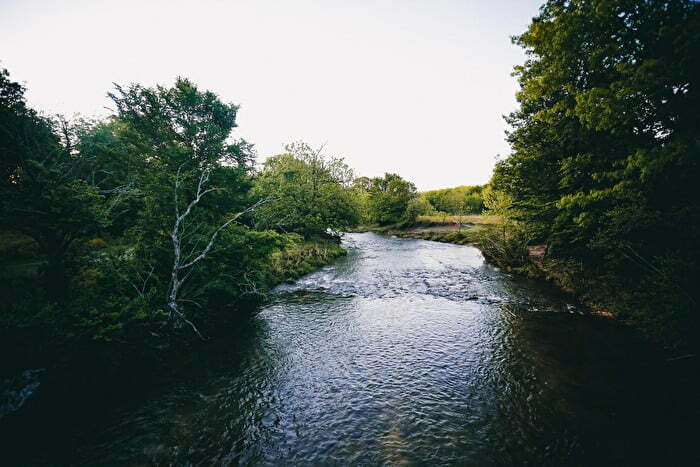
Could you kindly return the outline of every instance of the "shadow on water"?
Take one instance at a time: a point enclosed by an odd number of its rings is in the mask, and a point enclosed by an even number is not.
[[[695,375],[685,362],[667,362],[659,351],[639,340],[633,331],[605,319],[589,315],[565,296],[537,283],[511,277],[484,263],[479,251],[471,247],[353,233],[344,240],[350,251],[345,260],[277,289],[273,302],[245,320],[214,350],[199,357],[195,370],[166,386],[136,407],[129,407],[105,421],[103,428],[87,435],[74,463],[88,465],[280,465],[627,465],[690,464],[696,410]]]

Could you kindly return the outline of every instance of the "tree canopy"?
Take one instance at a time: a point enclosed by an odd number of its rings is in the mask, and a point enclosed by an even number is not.
[[[426,191],[421,193],[420,197],[428,201],[434,210],[452,215],[478,214],[483,211],[484,207],[482,196],[483,185],[475,186],[461,186],[453,188]]]
[[[359,214],[357,203],[350,189],[353,178],[352,170],[345,163],[342,158],[325,156],[322,152],[322,148],[314,150],[304,142],[296,142],[285,146],[285,153],[269,158],[256,178],[253,194],[268,201],[256,211],[255,218],[257,227],[273,229],[283,232],[295,232],[307,237],[324,234],[329,230],[337,234],[341,231],[357,223]]]
[[[366,192],[366,209],[368,219],[372,222],[382,225],[414,220],[417,210],[409,210],[410,204],[418,195],[415,185],[396,174],[387,173],[382,177],[376,177],[369,179],[363,179],[358,182],[357,186]]]
[[[535,241],[548,243],[552,254],[598,265],[635,293],[628,305],[631,314],[647,308],[638,284],[666,287],[674,298],[665,297],[668,303],[648,312],[681,317],[686,326],[697,303],[699,225],[698,162],[700,154],[700,120],[695,115],[700,103],[698,88],[700,81],[700,6],[695,2],[683,0],[661,1],[617,0],[568,1],[549,0],[524,34],[513,38],[527,52],[527,60],[514,71],[521,85],[517,97],[520,108],[508,116],[512,154],[497,164],[491,186],[512,198],[511,215],[527,224]]]

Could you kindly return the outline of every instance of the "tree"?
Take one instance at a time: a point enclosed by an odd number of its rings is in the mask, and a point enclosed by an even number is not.
[[[513,195],[522,215],[539,229],[541,236],[581,251],[596,243],[614,247],[634,237],[640,240],[657,227],[659,216],[677,218],[673,212],[686,211],[689,200],[696,198],[698,121],[692,114],[698,103],[698,95],[689,89],[698,81],[699,60],[693,51],[700,42],[697,26],[700,10],[697,3],[679,0],[670,2],[600,0],[588,2],[549,1],[526,32],[514,40],[528,51],[529,60],[515,70],[522,88],[517,97],[521,108],[507,118],[515,130],[508,137],[515,152],[498,165],[494,177],[496,187]]]
[[[233,215],[207,234],[208,240],[202,245],[195,243],[189,251],[183,251],[183,247],[187,242],[187,236],[185,231],[189,217],[206,195],[221,189],[208,186],[211,171],[209,167],[202,169],[194,197],[187,205],[181,208],[179,198],[180,198],[179,173],[176,175],[174,189],[174,200],[175,214],[174,223],[169,235],[172,241],[174,256],[168,292],[168,298],[167,302],[171,317],[181,319],[190,326],[201,337],[200,333],[196,327],[186,316],[182,309],[180,291],[197,264],[206,259],[221,232],[243,215],[254,210],[267,200],[260,200],[244,210]]]
[[[1,70],[0,76],[0,151],[3,155],[3,176],[0,182],[0,228],[22,233],[35,241],[46,261],[43,271],[47,289],[56,298],[66,291],[67,275],[66,256],[70,248],[76,241],[84,239],[109,223],[107,198],[97,187],[83,176],[90,161],[76,148],[75,133],[81,122],[71,123],[62,118],[50,119],[41,116],[26,106],[23,87],[11,81],[7,70]]]
[[[420,194],[432,205],[435,210],[448,214],[454,215],[477,214],[483,210],[484,206],[481,194],[483,186],[460,186],[459,187],[427,191]]]
[[[432,205],[422,196],[418,196],[410,200],[407,205],[404,217],[407,221],[411,222],[416,220],[418,216],[429,215],[434,214],[434,209]]]
[[[507,136],[513,150],[510,156],[497,164],[492,181],[493,188],[514,200],[510,213],[529,227],[533,240],[550,244],[549,253],[600,268],[622,289],[637,290],[641,282],[674,283],[672,294],[686,301],[681,307],[676,299],[668,296],[666,302],[677,305],[638,303],[633,298],[624,306],[643,320],[642,314],[664,313],[689,320],[698,298],[694,292],[699,268],[700,213],[698,184],[700,151],[700,121],[695,114],[700,104],[700,55],[700,4],[691,1],[611,0],[574,1],[549,0],[525,33],[513,39],[527,51],[527,61],[515,69],[521,88],[517,95],[520,108],[506,118],[514,130]]]
[[[201,297],[208,284],[218,280],[217,273],[234,277],[246,272],[219,267],[208,262],[218,239],[240,218],[261,204],[249,198],[254,154],[251,145],[244,141],[230,139],[234,128],[237,106],[223,103],[213,92],[200,90],[190,81],[179,78],[171,89],[162,86],[150,89],[135,84],[125,88],[119,86],[110,95],[117,107],[122,145],[137,150],[141,158],[138,185],[143,194],[142,212],[131,231],[144,269],[151,269],[165,287],[166,305],[172,319],[189,325],[198,332],[184,304],[198,303],[194,297]],[[238,235],[248,235],[247,230],[238,230]]]
[[[285,146],[286,152],[268,159],[256,179],[253,192],[255,196],[267,198],[271,201],[260,208],[255,215],[257,228],[269,228],[284,232],[296,232],[307,238],[316,235],[323,235],[328,230],[339,232],[357,223],[359,219],[359,210],[351,189],[353,177],[352,171],[341,158],[324,156],[322,152],[322,147],[315,150],[302,141]]]
[[[407,211],[410,201],[417,197],[417,191],[414,184],[405,180],[396,174],[391,174],[387,173],[384,177],[376,177],[371,179],[368,191],[368,209],[370,217],[372,221],[382,225],[390,224],[408,220]]]

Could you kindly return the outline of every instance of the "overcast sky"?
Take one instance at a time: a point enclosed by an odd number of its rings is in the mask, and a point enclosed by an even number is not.
[[[502,115],[515,109],[516,81],[509,73],[525,56],[509,39],[524,30],[541,2],[528,0],[316,1],[203,1],[116,1],[0,0],[0,66],[8,69],[13,79],[27,84],[29,104],[43,111],[98,116],[107,114],[110,101],[105,97],[113,83],[172,84],[176,76],[184,76],[240,106],[237,134],[256,144],[259,160],[281,151],[285,143],[301,138],[314,146],[326,142],[326,153],[343,156],[358,174],[372,176],[394,171],[418,184],[419,190],[488,182],[497,154],[507,155]]]

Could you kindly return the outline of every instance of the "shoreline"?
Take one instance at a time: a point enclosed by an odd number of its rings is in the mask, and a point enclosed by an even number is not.
[[[359,226],[353,232],[372,232],[404,238],[411,238],[460,245],[469,245],[479,249],[487,262],[513,274],[548,283],[584,307],[589,314],[618,322],[635,330],[644,339],[651,343],[659,346],[670,356],[681,354],[694,354],[692,345],[688,343],[675,344],[667,336],[634,317],[621,313],[618,295],[619,291],[614,289],[593,271],[573,262],[558,258],[548,257],[547,245],[528,245],[520,258],[510,257],[506,255],[501,258],[491,255],[481,242],[498,237],[493,229],[497,224],[497,220],[488,216],[465,216],[465,221],[460,224],[453,222],[426,221],[422,220],[411,224],[382,226]]]
[[[634,323],[620,318],[618,314],[600,304],[597,300],[588,297],[578,289],[566,284],[572,282],[571,273],[548,262],[546,257],[547,249],[545,245],[528,246],[528,255],[526,264],[516,267],[501,263],[496,257],[489,255],[479,242],[479,232],[483,234],[485,226],[493,226],[493,222],[485,223],[467,222],[461,223],[419,222],[403,226],[361,226],[353,232],[372,232],[395,236],[401,238],[409,238],[461,245],[468,245],[479,249],[485,257],[486,261],[508,272],[533,279],[540,280],[550,284],[584,306],[590,314],[610,319],[614,319],[634,327]]]

